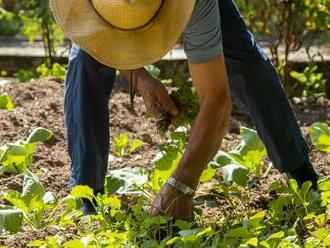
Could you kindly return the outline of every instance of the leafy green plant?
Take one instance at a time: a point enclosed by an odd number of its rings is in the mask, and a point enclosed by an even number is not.
[[[288,62],[291,52],[299,50],[303,45],[307,47],[306,51],[308,52],[308,47],[317,44],[321,39],[316,39],[325,34],[329,35],[330,31],[330,22],[329,11],[330,5],[329,1],[323,0],[317,0],[313,1],[307,0],[290,0],[286,1],[276,0],[239,0],[235,2],[241,11],[248,26],[253,32],[269,40],[267,44],[272,54],[272,58],[284,78],[285,83],[289,76],[289,69]],[[284,57],[281,56],[283,46],[284,48]]]
[[[178,128],[177,130],[171,133],[171,137],[167,144],[164,145],[161,152],[157,154],[154,160],[155,167],[151,177],[153,188],[157,192],[163,185],[176,168],[180,161],[182,156],[182,153],[186,145],[187,137],[187,128]]]
[[[144,184],[148,181],[148,175],[145,169],[137,167],[133,168],[125,168],[114,170],[109,171],[106,176],[105,189],[108,194],[112,194],[114,193],[130,195],[135,194],[142,194],[142,188]]]
[[[16,76],[20,82],[27,82],[37,78],[37,76],[35,72],[30,70],[20,69],[16,74]]]
[[[309,132],[310,134],[313,145],[319,150],[325,152],[330,152],[330,130],[329,126],[325,123],[314,123],[310,128]]]
[[[214,168],[222,168],[223,175],[224,181],[228,183],[233,182],[241,186],[245,186],[247,182],[248,174],[250,172],[256,174],[260,176],[262,171],[263,160],[266,155],[266,150],[262,142],[255,131],[248,128],[243,127],[240,129],[241,135],[241,141],[239,145],[234,149],[227,153],[220,150],[211,163]]]
[[[142,141],[138,139],[136,139],[130,140],[130,139],[127,133],[123,133],[118,136],[114,136],[112,144],[113,144],[115,151],[116,155],[119,156],[124,156],[135,152],[143,146],[146,144]]]
[[[4,205],[0,205],[0,236],[7,233],[15,233],[21,230],[21,228],[23,220],[23,213],[21,210],[14,207]]]
[[[322,73],[318,73],[317,70],[318,69],[317,65],[310,65],[312,66],[307,66],[301,73],[296,71],[291,71],[290,74],[291,77],[297,80],[298,84],[302,85],[303,87],[302,97],[316,97],[325,96],[326,94],[326,84],[327,80],[323,78],[323,74]]]
[[[23,24],[22,33],[29,38],[30,42],[34,41],[36,37],[40,35],[42,39],[46,56],[45,62],[48,67],[51,68],[54,62],[53,59],[55,54],[55,50],[57,46],[63,42],[63,35],[60,28],[56,24],[50,9],[48,0],[23,0],[19,2],[22,9],[19,13],[19,17],[20,17]]]
[[[11,98],[6,94],[1,94],[0,97],[0,109],[9,110],[13,109],[14,107],[14,105]]]
[[[40,127],[33,130],[25,141],[21,140],[13,143],[10,143],[1,147],[0,148],[0,176],[5,174],[9,174],[22,173],[30,166],[32,162],[33,156],[37,143],[46,141],[50,139],[54,134],[49,130]]]
[[[19,18],[12,12],[7,10],[2,6],[2,2],[0,0],[0,33],[1,35],[10,36],[16,35],[20,30],[20,25]]]
[[[22,193],[15,191],[9,191],[4,194],[4,199],[11,203],[14,206],[19,209],[23,211],[24,220],[30,227],[34,229],[38,229],[45,226],[50,223],[50,218],[45,218],[44,213],[45,215],[46,211],[56,206],[57,202],[54,196],[51,192],[45,192],[44,188],[35,175],[28,170],[24,173],[23,189]]]
[[[57,63],[52,64],[51,68],[44,63],[37,67],[36,71],[38,74],[40,78],[46,77],[49,76],[53,76],[62,80],[64,80],[65,76],[67,72],[67,66],[65,65],[61,65]]]

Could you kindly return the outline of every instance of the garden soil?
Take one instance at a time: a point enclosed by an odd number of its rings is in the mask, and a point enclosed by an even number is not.
[[[29,83],[11,83],[0,87],[0,93],[8,93],[13,100],[16,108],[11,111],[0,110],[0,146],[10,142],[26,138],[34,127],[44,127],[54,131],[54,137],[44,144],[39,144],[35,154],[33,164],[30,169],[39,176],[47,191],[51,191],[58,197],[65,197],[69,192],[67,185],[70,173],[70,164],[65,137],[63,114],[63,103],[64,85],[62,81],[54,78],[47,78]],[[141,97],[136,98],[134,112],[130,107],[126,84],[118,82],[115,86],[109,105],[111,118],[109,125],[111,138],[124,132],[128,133],[130,138],[137,138],[142,140],[147,144],[137,152],[120,158],[115,158],[112,147],[110,153],[109,169],[128,167],[145,167],[148,171],[152,171],[154,157],[166,140],[167,136],[163,137],[157,133],[156,123],[151,118],[146,118],[144,106]],[[305,104],[299,99],[293,99],[293,105],[299,124],[308,143],[311,147],[310,139],[308,135],[308,126],[317,121],[324,121],[329,123],[330,117],[330,100],[323,99]],[[24,228],[23,232],[0,240],[0,246],[11,247],[25,247],[28,242],[37,239],[43,239],[47,236],[63,232],[69,238],[75,235],[75,230],[61,230],[49,228],[39,231],[29,231]],[[252,127],[250,118],[240,104],[235,105],[229,132],[224,139],[221,150],[228,151],[234,148],[239,142],[239,126]],[[222,212],[229,207],[224,202],[215,199],[208,193],[212,191],[212,182],[203,185],[199,190],[201,193],[196,199],[203,213],[203,218],[218,219]],[[255,180],[255,186],[251,194],[251,204],[255,207],[264,208],[272,197],[266,192],[267,188],[272,182],[279,180],[285,181],[283,176],[278,173],[274,168],[265,177]],[[310,158],[320,174],[325,175],[330,175],[330,154],[322,153],[312,149]],[[0,194],[10,189],[21,190],[22,182],[22,175],[13,175],[0,179]],[[265,171],[269,163],[265,161]],[[0,200],[0,204],[5,202]]]

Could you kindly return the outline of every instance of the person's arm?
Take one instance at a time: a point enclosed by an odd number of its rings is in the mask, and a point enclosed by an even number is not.
[[[173,176],[194,189],[197,187],[201,175],[206,166],[213,157],[219,148],[221,141],[227,130],[231,111],[231,106],[228,85],[227,73],[225,68],[224,55],[215,58],[207,62],[198,64],[189,64],[190,73],[195,87],[199,96],[200,110],[196,120],[195,125],[189,138],[188,144],[181,161]],[[151,212],[152,215],[165,214],[176,218],[185,219],[191,219],[192,215],[191,211],[192,199],[186,196],[168,184],[165,184],[155,199],[152,205]]]

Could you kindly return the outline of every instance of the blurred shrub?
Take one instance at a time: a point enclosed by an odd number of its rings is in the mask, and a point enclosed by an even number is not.
[[[312,65],[306,67],[303,71],[303,72],[292,71],[290,72],[290,76],[295,79],[297,83],[296,86],[302,86],[303,90],[301,95],[303,98],[312,97],[317,97],[326,96],[326,84],[327,80],[323,78],[323,73],[321,73],[317,72],[318,67],[314,64],[310,64]]]
[[[11,12],[6,10],[2,5],[2,4],[1,0],[0,1],[0,33],[1,35],[10,36],[16,35],[20,30],[20,23],[19,19],[15,14]]]
[[[330,0],[238,0],[235,1],[242,13],[250,29],[257,34],[265,37],[271,41],[268,45],[271,51],[273,60],[279,68],[285,80],[289,74],[287,64],[290,52],[299,50],[303,44],[307,47],[322,41],[329,42],[325,37],[330,37]],[[284,45],[284,60],[280,59],[279,52],[280,45]]]

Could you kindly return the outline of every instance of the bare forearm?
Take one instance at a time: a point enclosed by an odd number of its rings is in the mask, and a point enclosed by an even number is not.
[[[228,80],[225,67],[224,56],[220,56],[202,64],[189,64],[189,67],[192,78],[199,97],[200,109],[199,113],[185,152],[181,162],[174,174],[177,178],[194,188],[197,187],[198,182],[201,175],[206,166],[216,153],[227,130],[231,107],[228,85]]]
[[[220,147],[221,141],[227,130],[230,113],[230,103],[229,98],[213,103],[205,103],[202,105],[193,130],[189,140],[188,145],[180,164],[174,174],[174,176],[178,178],[195,189],[198,185],[199,179],[206,166],[213,157]]]

